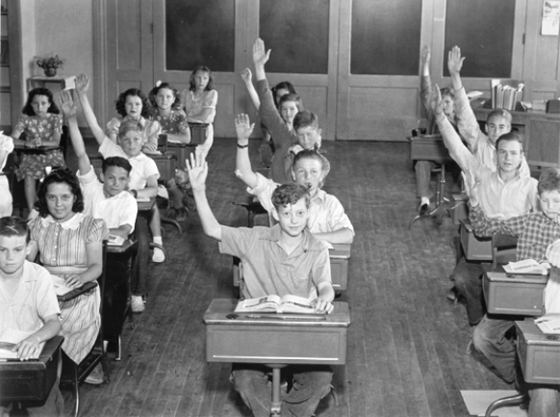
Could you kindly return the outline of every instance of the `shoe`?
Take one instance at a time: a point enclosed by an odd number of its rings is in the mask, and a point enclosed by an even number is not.
[[[427,204],[425,203],[420,206],[419,212],[420,216],[424,216],[429,214],[430,209],[429,204]]]
[[[155,247],[153,253],[152,257],[152,261],[155,263],[161,263],[165,261],[165,255],[163,251],[157,247]]]
[[[175,216],[177,221],[181,222],[186,220],[188,215],[188,213],[185,207],[175,208]]]
[[[84,382],[93,385],[99,385],[104,383],[104,379],[103,370],[101,364],[98,364],[86,378]]]
[[[141,296],[136,296],[132,295],[131,298],[131,308],[133,313],[142,313],[145,309],[144,301],[143,300]]]

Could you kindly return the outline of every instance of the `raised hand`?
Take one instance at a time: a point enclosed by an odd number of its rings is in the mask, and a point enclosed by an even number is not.
[[[443,102],[441,92],[439,86],[436,84],[433,88],[432,93],[430,99],[430,105],[433,112],[436,116],[443,114]]]
[[[463,62],[466,58],[461,56],[461,51],[458,46],[454,46],[448,53],[448,68],[450,75],[459,74],[462,68]]]
[[[206,161],[200,152],[195,152],[190,154],[190,162],[187,158],[186,164],[190,182],[193,192],[201,191],[205,191],[205,184],[208,172],[208,166]]]
[[[89,87],[90,82],[89,78],[86,74],[82,73],[82,74],[78,75],[75,80],[75,87],[76,91],[80,94],[86,94]]]
[[[271,50],[266,51],[265,48],[264,42],[261,38],[257,38],[253,46],[253,61],[255,65],[264,66],[269,59]]]
[[[238,141],[239,144],[243,145],[247,143],[250,136],[254,128],[254,123],[251,125],[249,117],[247,114],[238,114],[235,120],[235,124]]]
[[[428,45],[424,45],[421,52],[421,61],[423,66],[429,65],[427,66],[429,66],[431,58],[431,51],[429,46]]]
[[[77,111],[77,105],[73,98],[71,91],[62,91],[58,96],[58,102],[60,107],[62,111],[67,117],[71,117],[76,115]]]
[[[243,81],[247,84],[251,82],[252,80],[252,74],[250,69],[249,68],[245,68],[245,69],[241,71],[240,75]]]

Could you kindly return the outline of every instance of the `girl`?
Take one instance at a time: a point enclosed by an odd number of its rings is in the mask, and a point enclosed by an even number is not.
[[[157,121],[149,120],[150,112],[150,105],[148,100],[141,90],[135,88],[131,88],[120,94],[116,102],[116,110],[123,117],[120,119],[114,118],[109,121],[107,125],[106,134],[113,141],[116,143],[121,123],[130,120],[137,121],[143,130],[143,134],[147,139],[141,152],[154,154],[158,154],[158,137],[161,127]]]
[[[25,105],[22,110],[23,114],[11,135],[15,145],[22,145],[32,148],[42,146],[59,147],[62,131],[62,117],[54,101],[52,92],[45,88],[37,88],[30,91]],[[40,154],[24,154],[21,162],[16,172],[18,180],[24,179],[25,198],[29,211],[28,220],[36,218],[38,213],[34,208],[36,197],[36,180],[43,178],[46,167],[66,167],[61,149],[56,149]],[[19,140],[21,133],[25,133],[25,140]]]
[[[181,94],[181,103],[187,115],[187,122],[204,123],[209,123],[204,144],[197,146],[205,158],[213,143],[213,123],[216,113],[216,108],[218,97],[217,91],[213,89],[214,80],[212,72],[206,66],[198,66],[192,73],[190,77],[190,85],[189,90],[184,90]]]
[[[265,125],[261,121],[261,129],[263,133],[263,141],[259,149],[261,161],[265,166],[269,167],[272,156],[275,152],[274,143],[272,140],[270,133]],[[253,85],[252,81],[252,74],[249,68],[247,68],[242,71],[241,76],[245,84],[252,102],[256,110],[258,111],[260,107],[260,100],[258,94]],[[282,81],[271,89],[275,105],[278,109],[279,102],[281,97],[287,94],[297,94],[293,85],[288,81]]]
[[[162,128],[162,133],[166,133],[168,142],[183,143],[190,143],[191,139],[186,113],[181,109],[180,102],[177,96],[177,91],[171,87],[169,83],[158,81],[155,86],[150,92],[149,96],[153,106],[151,112],[152,118],[158,121]],[[185,185],[183,179],[188,177],[185,171],[177,172],[176,178],[171,180],[167,183],[168,190],[174,206],[176,219],[180,221],[186,220],[187,214],[187,210],[183,203],[184,196],[177,184],[182,184],[188,187],[188,179]]]

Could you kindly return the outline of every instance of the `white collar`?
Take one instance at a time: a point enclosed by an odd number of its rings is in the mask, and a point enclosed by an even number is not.
[[[68,220],[61,223],[56,220],[50,215],[49,215],[42,219],[43,226],[48,224],[57,223],[63,228],[69,230],[73,230],[77,229],[80,225],[85,216],[83,213],[75,213],[73,217]]]

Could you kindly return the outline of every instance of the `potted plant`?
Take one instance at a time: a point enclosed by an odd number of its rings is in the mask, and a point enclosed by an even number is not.
[[[52,77],[56,75],[58,68],[62,68],[64,63],[64,59],[62,59],[56,54],[52,54],[42,57],[36,57],[36,64],[44,70],[44,74],[48,77]]]

